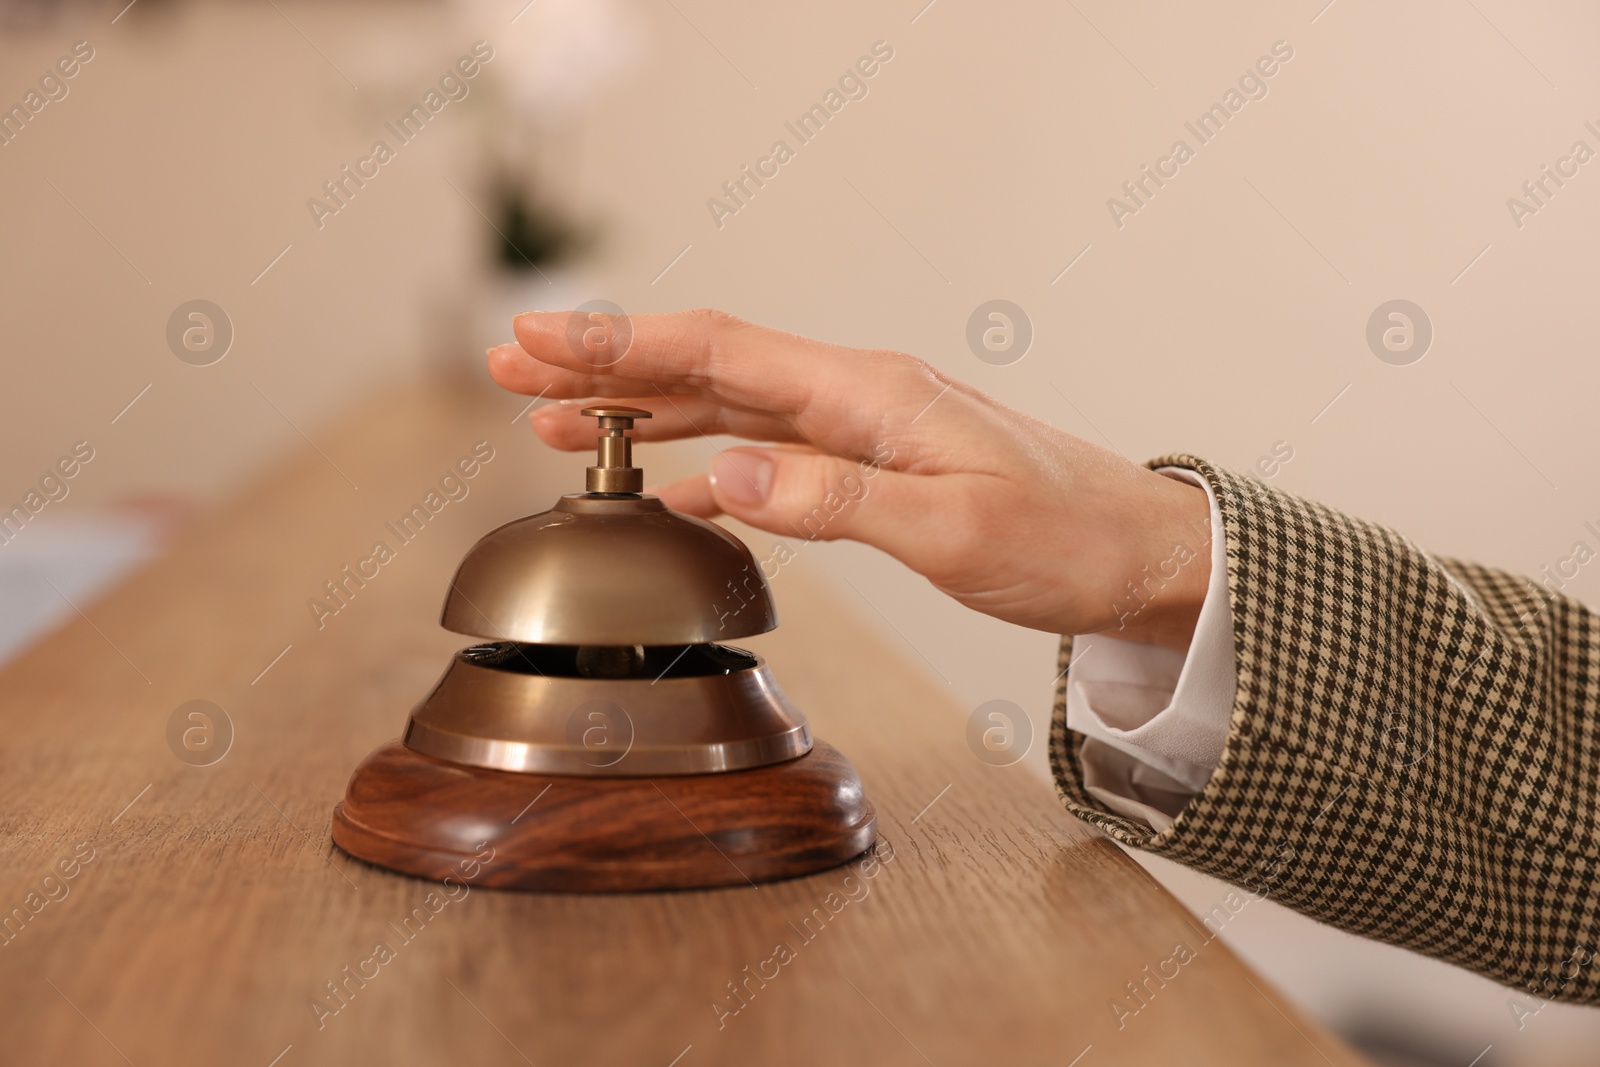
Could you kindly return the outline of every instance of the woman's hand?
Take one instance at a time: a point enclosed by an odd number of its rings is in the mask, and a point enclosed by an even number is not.
[[[489,372],[507,390],[563,400],[536,410],[530,420],[542,440],[565,451],[592,449],[596,432],[577,399],[611,397],[655,413],[633,430],[640,442],[723,434],[771,444],[722,451],[707,472],[657,490],[670,507],[707,518],[722,513],[780,536],[864,541],[890,554],[968,607],[1019,625],[1066,635],[1105,631],[1127,638],[1186,650],[1209,579],[1209,507],[1203,490],[1158,474],[1023,414],[905,354],[844,348],[748,324],[722,312],[700,311],[631,316],[632,341],[621,355],[569,343],[569,313],[526,313],[514,319],[517,342],[489,350]]]

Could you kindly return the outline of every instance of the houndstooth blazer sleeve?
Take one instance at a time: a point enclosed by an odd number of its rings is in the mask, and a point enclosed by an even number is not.
[[[1081,736],[1065,728],[1064,679],[1057,689],[1049,754],[1058,790],[1070,810],[1119,842],[1163,855],[1265,895],[1334,926],[1443,959],[1549,999],[1600,1004],[1600,620],[1580,604],[1498,570],[1431,556],[1399,534],[1184,455],[1152,462],[1196,470],[1212,485],[1221,509],[1237,665],[1237,691],[1226,745],[1216,771],[1165,832],[1111,812],[1091,798],[1081,782]],[[1063,672],[1072,650],[1069,637],[1060,649]]]

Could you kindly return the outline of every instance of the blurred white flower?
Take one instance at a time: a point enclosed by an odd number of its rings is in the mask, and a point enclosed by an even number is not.
[[[640,55],[645,32],[634,0],[534,0],[524,8],[525,0],[455,0],[462,29],[474,39],[483,38],[495,48],[496,58],[490,69],[518,116],[544,125],[558,124],[573,117],[601,86],[627,68]]]

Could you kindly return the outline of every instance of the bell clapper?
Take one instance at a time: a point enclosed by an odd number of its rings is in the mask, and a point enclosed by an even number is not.
[[[645,655],[643,646],[639,645],[621,646],[580,646],[576,654],[576,666],[580,675],[587,678],[623,678],[635,676],[644,663]]]

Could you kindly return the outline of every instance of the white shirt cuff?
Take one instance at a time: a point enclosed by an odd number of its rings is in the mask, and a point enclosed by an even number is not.
[[[1145,821],[1158,831],[1166,829],[1187,801],[1200,790],[1219,763],[1228,732],[1236,686],[1231,610],[1228,600],[1225,539],[1218,505],[1210,485],[1196,473],[1182,468],[1160,468],[1160,473],[1202,487],[1210,504],[1210,528],[1189,530],[1173,547],[1169,557],[1146,568],[1140,583],[1130,582],[1118,609],[1126,620],[1159,597],[1161,588],[1180,568],[1209,550],[1211,567],[1207,591],[1187,654],[1115,637],[1116,630],[1075,637],[1066,686],[1068,728],[1087,736],[1081,755],[1085,789],[1114,812]]]

